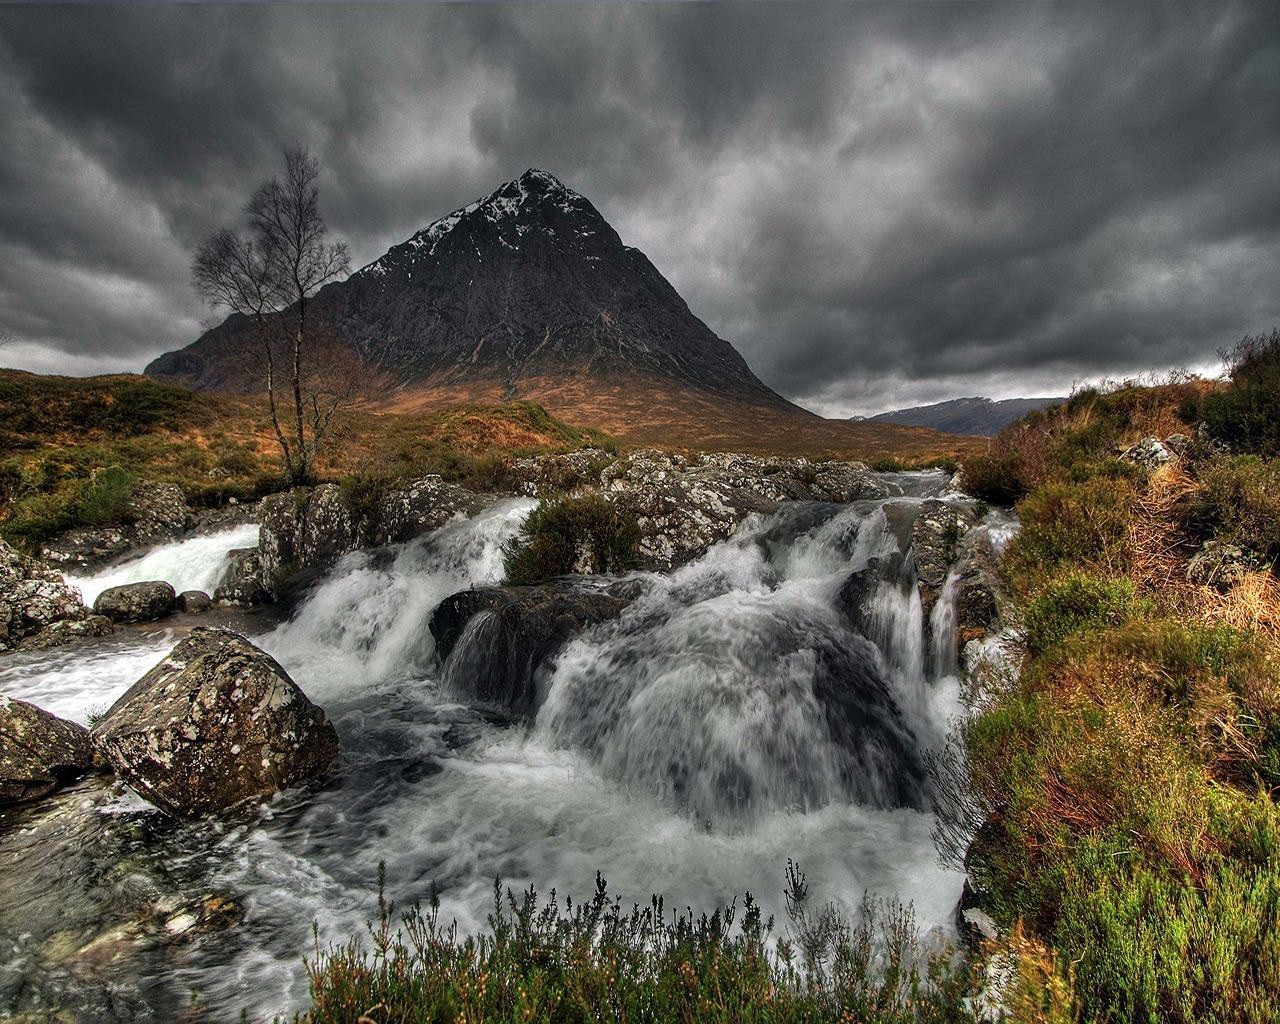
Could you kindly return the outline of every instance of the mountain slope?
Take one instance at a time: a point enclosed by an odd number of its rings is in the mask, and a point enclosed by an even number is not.
[[[1065,401],[1065,398],[1030,398],[993,401],[982,397],[956,399],[934,404],[891,411],[866,418],[866,421],[928,428],[948,433],[984,436],[993,436],[1006,426],[1030,412]]]
[[[964,442],[924,430],[822,419],[779,396],[756,377],[736,349],[702,322],[642,252],[625,244],[590,202],[544,171],[532,169],[489,195],[434,222],[343,281],[327,285],[309,307],[338,345],[354,352],[372,380],[369,402],[376,410],[419,413],[457,404],[533,399],[570,424],[598,427],[623,439],[695,447],[842,455],[897,455],[909,458],[956,454]],[[233,316],[185,348],[156,358],[144,372],[157,379],[200,389],[255,392],[262,384],[244,353],[254,345],[247,320]]]

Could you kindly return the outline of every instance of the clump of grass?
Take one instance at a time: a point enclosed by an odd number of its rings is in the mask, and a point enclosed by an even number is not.
[[[1200,487],[1188,494],[1182,509],[1185,525],[1194,536],[1204,539],[1211,538],[1235,544],[1273,564],[1280,559],[1280,460],[1266,460],[1252,454],[1228,459],[1215,459],[1201,466],[1198,473]]]
[[[617,505],[594,493],[580,496],[541,501],[528,516],[517,539],[509,545],[505,554],[506,582],[511,585],[529,585],[572,573],[583,560],[600,573],[623,573],[637,565],[639,531],[635,518]]]
[[[787,934],[771,944],[773,926],[750,895],[711,914],[669,913],[659,897],[626,910],[598,875],[594,895],[585,904],[561,903],[554,891],[542,901],[532,888],[518,895],[495,884],[493,908],[484,934],[462,937],[455,924],[441,922],[439,900],[433,890],[426,908],[411,908],[396,927],[393,907],[379,894],[379,920],[370,926],[371,950],[355,940],[317,951],[308,965],[312,1006],[297,1019],[302,1024],[346,1024],[362,1019],[404,1022],[466,1021],[597,1022],[847,1022],[919,1024],[973,1021],[966,999],[971,990],[969,974],[948,950],[921,945],[912,914],[899,906],[868,900],[856,924],[844,920],[832,907],[815,905],[803,873],[788,864]]]

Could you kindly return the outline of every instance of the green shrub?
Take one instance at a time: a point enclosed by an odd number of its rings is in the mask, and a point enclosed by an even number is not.
[[[1079,484],[1053,483],[1039,488],[1018,504],[1017,509],[1022,525],[1018,535],[1009,546],[1004,563],[1006,573],[1015,589],[1024,593],[1033,592],[1040,581],[1051,578],[1066,570],[1089,568],[1115,575],[1127,568],[1131,556],[1129,531],[1137,494],[1128,480],[1098,477]]]
[[[1085,843],[1065,875],[1063,907],[1053,937],[1058,948],[1076,964],[1077,991],[1086,1020],[1138,1022],[1142,1024],[1259,1024],[1280,1020],[1280,941],[1275,924],[1280,918],[1280,861],[1254,862],[1215,858],[1198,879],[1149,867],[1119,844]]]
[[[1200,539],[1212,538],[1232,543],[1253,552],[1274,563],[1280,556],[1280,460],[1266,460],[1253,456],[1241,456],[1231,459],[1215,459],[1199,468],[1200,488],[1189,496],[1181,508],[1186,528]]]
[[[1229,386],[1205,395],[1201,407],[1204,421],[1213,435],[1240,452],[1273,456],[1280,455],[1280,331],[1275,330],[1268,336],[1245,337],[1225,358],[1231,379]]]
[[[1008,447],[994,446],[986,453],[965,461],[962,470],[962,486],[966,492],[984,501],[1003,506],[1012,505],[1026,495],[1028,487],[1022,473],[1022,465],[1017,452]]]
[[[1097,577],[1073,571],[1065,577],[1052,583],[1030,601],[1023,616],[1025,644],[1032,655],[1038,655],[1080,632],[1116,626],[1152,610],[1151,602],[1137,599],[1134,585],[1129,579]]]
[[[636,566],[639,531],[634,517],[597,494],[588,495],[541,501],[530,514],[523,525],[520,537],[508,547],[505,557],[506,580],[510,585],[529,585],[572,573],[582,554],[597,573],[619,573]]]
[[[119,525],[133,520],[129,502],[138,483],[137,477],[116,466],[111,466],[98,472],[80,489],[74,500],[74,513],[78,523],[89,526]]]

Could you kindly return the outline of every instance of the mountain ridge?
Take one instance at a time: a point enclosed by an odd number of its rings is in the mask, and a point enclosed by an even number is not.
[[[1065,397],[1045,397],[996,400],[976,396],[953,399],[937,403],[894,410],[863,418],[862,421],[928,428],[948,433],[975,436],[993,436],[1006,426],[1030,412],[1065,401]]]

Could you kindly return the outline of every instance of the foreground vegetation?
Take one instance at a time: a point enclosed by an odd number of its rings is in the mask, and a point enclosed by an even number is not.
[[[626,910],[598,877],[594,895],[586,904],[560,903],[555,893],[541,903],[532,889],[518,896],[497,886],[486,933],[465,937],[441,922],[438,898],[395,921],[393,909],[380,899],[380,920],[371,927],[371,944],[351,943],[318,951],[308,967],[313,1006],[298,1019],[306,1024],[353,1024],[357,1021],[400,1022],[663,1022],[945,1022],[969,1020],[970,975],[948,951],[921,947],[912,914],[896,906],[867,903],[857,925],[845,924],[833,910],[814,905],[802,872],[789,865],[786,898],[789,925],[773,945],[773,924],[751,898],[710,914],[668,913],[659,897]]]
[[[1023,528],[1004,556],[1004,570],[1021,633],[1017,669],[989,669],[977,683],[978,714],[964,731],[969,767],[952,779],[952,827],[980,826],[968,863],[1004,927],[1020,927],[1056,951],[1057,963],[1075,965],[1070,981],[1081,1021],[1266,1023],[1280,1019],[1280,871],[1280,608],[1276,575],[1280,497],[1280,335],[1242,344],[1229,363],[1231,382],[1220,389],[1189,379],[1080,392],[1064,405],[1034,414],[1004,432],[986,457],[965,467],[970,486],[988,500],[1016,500]],[[1184,435],[1181,457],[1153,469],[1117,457],[1127,446],[1147,436]]]

